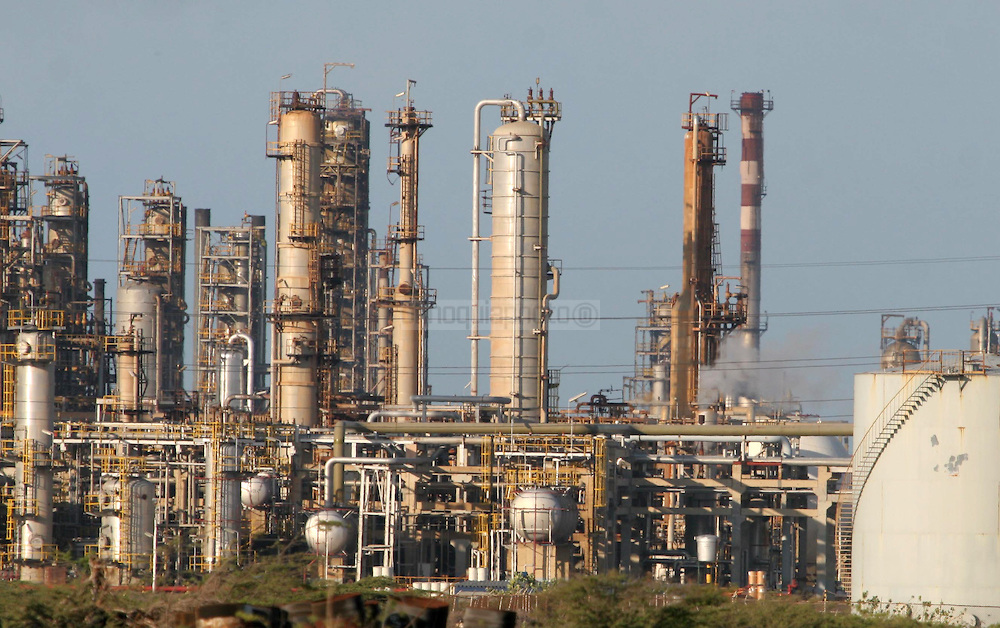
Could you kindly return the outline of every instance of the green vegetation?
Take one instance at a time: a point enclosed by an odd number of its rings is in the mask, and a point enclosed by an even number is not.
[[[802,597],[773,595],[764,601],[734,599],[731,591],[709,586],[686,586],[631,579],[618,573],[545,584],[522,576],[510,592],[475,599],[474,607],[519,610],[519,626],[537,628],[787,628],[942,627],[948,617],[932,613],[924,615],[938,621],[920,622],[915,619],[886,613],[879,600],[866,600],[859,612],[852,613],[849,605]],[[361,593],[367,598],[384,599],[397,584],[389,578],[374,578],[343,585],[329,585],[310,576],[316,573],[315,557],[299,553],[270,559],[245,567],[230,564],[192,583],[189,592],[150,592],[139,587],[109,588],[88,577],[66,585],[46,586],[0,581],[0,627],[7,628],[169,627],[176,612],[191,612],[203,605],[234,602],[273,607],[299,601],[322,599],[326,594]],[[461,615],[462,609],[452,609],[452,625]]]

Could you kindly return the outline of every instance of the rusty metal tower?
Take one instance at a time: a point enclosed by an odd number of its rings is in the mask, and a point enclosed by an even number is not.
[[[131,336],[141,356],[139,370],[118,369],[119,391],[138,391],[145,407],[158,414],[180,406],[185,398],[182,381],[185,327],[187,319],[185,293],[186,284],[187,208],[176,194],[174,182],[161,179],[146,181],[143,196],[119,196],[119,284],[115,314],[115,331],[116,335]]]
[[[245,215],[241,226],[215,227],[210,226],[210,209],[195,209],[195,260],[197,272],[195,281],[196,297],[194,307],[196,386],[205,405],[222,405],[230,395],[263,390],[265,383],[265,336],[266,328],[263,312],[265,297],[267,250],[264,215]],[[245,400],[239,405],[252,409],[252,405]],[[246,380],[252,373],[253,380],[248,387]],[[243,369],[244,360],[249,368]]]
[[[740,290],[733,294],[726,288],[724,297],[721,292],[727,278],[718,275],[718,237],[714,213],[714,168],[726,163],[726,152],[721,136],[727,127],[727,114],[711,113],[707,106],[700,112],[695,112],[694,105],[702,96],[711,99],[718,96],[707,93],[691,93],[689,100],[689,109],[682,117],[682,126],[686,131],[684,143],[683,267],[681,288],[674,301],[671,318],[670,419],[677,422],[693,420],[698,396],[700,366],[714,363],[722,336],[745,320],[745,308]]]
[[[318,349],[319,377],[319,401],[322,408],[329,408],[348,403],[365,392],[368,289],[370,124],[361,102],[344,90],[327,86],[327,77],[333,68],[349,64],[327,63],[324,68],[323,107],[321,114],[322,156],[320,167],[320,300],[322,311]]]
[[[89,191],[84,177],[80,175],[78,162],[71,157],[46,155],[45,175],[31,178],[43,182],[46,192],[46,202],[39,214],[44,227],[42,279],[43,293],[40,305],[49,311],[62,312],[62,328],[56,336],[55,385],[58,390],[56,404],[62,411],[89,412],[94,410],[96,398],[103,395],[103,323],[90,318],[91,297],[88,276]]]
[[[268,142],[267,155],[277,160],[276,241],[275,248],[276,272],[274,301],[271,317],[273,322],[272,345],[271,409],[274,421],[307,426],[315,426],[320,418],[317,400],[318,358],[318,333],[321,310],[319,299],[320,274],[319,235],[319,214],[321,142],[320,116],[324,103],[315,95],[303,95],[298,92],[272,93],[271,124],[277,127],[277,140]]]

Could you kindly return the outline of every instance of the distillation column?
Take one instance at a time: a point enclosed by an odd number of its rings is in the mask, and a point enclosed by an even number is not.
[[[397,155],[389,158],[388,172],[397,174],[400,180],[399,222],[390,231],[390,239],[396,243],[398,252],[395,276],[396,282],[392,302],[392,338],[395,367],[395,405],[411,405],[413,395],[423,394],[426,389],[426,346],[424,341],[426,327],[425,314],[429,306],[422,268],[417,252],[417,241],[422,238],[418,220],[419,138],[430,126],[430,112],[415,110],[407,92],[407,104],[405,108],[390,112],[388,126],[391,130],[391,140],[397,148]]]
[[[210,227],[206,210],[196,210],[195,253],[197,272],[195,309],[197,388],[206,404],[222,405],[229,395],[263,390],[266,359],[262,351],[265,341],[263,309],[266,274],[265,216],[245,216],[241,227]],[[223,373],[234,374],[240,380],[236,387],[224,390],[221,384]],[[234,348],[232,338],[234,334],[244,335],[249,339],[246,350]],[[254,381],[248,386],[243,372],[254,374]],[[253,404],[241,403],[246,408]]]
[[[130,370],[118,365],[119,391],[138,390],[145,403],[151,405],[157,414],[172,408],[181,401],[185,325],[187,321],[185,294],[186,282],[186,239],[187,209],[176,194],[174,182],[159,179],[146,181],[143,196],[119,196],[119,285],[115,315],[115,334],[133,337],[140,368]]]
[[[707,309],[715,303],[713,246],[716,234],[714,219],[714,167],[725,163],[725,152],[721,145],[721,132],[725,122],[725,114],[693,113],[693,104],[702,94],[692,94],[688,111],[683,118],[682,128],[687,130],[684,141],[683,264],[681,290],[677,296],[672,311],[670,384],[672,419],[676,421],[693,418],[693,405],[697,400],[699,366],[713,362],[715,348],[706,333]]]
[[[56,366],[56,387],[59,393],[59,406],[64,410],[92,412],[98,392],[103,348],[99,335],[104,330],[95,330],[88,319],[89,298],[88,259],[89,196],[87,183],[79,173],[79,162],[69,157],[48,155],[46,159],[46,175],[38,178],[44,182],[48,203],[42,208],[41,215],[46,227],[45,242],[42,248],[42,272],[44,292],[41,305],[49,310],[63,312],[63,330],[57,335],[58,359]]]
[[[773,101],[762,92],[746,92],[732,102],[732,109],[741,116],[742,141],[742,155],[740,164],[741,188],[741,276],[746,295],[746,322],[740,335],[743,346],[751,351],[753,359],[758,359],[760,335],[763,331],[760,315],[761,287],[761,200],[764,194],[763,123],[764,115],[773,109]]]
[[[538,420],[542,417],[546,400],[546,357],[547,301],[556,295],[548,293],[549,274],[554,272],[548,257],[548,158],[552,126],[559,116],[559,104],[551,98],[544,100],[539,87],[539,99],[533,100],[529,93],[527,119],[510,121],[497,128],[490,137],[490,151],[492,155],[492,202],[490,336],[490,396],[511,397],[510,409],[524,418]]]
[[[14,515],[17,519],[16,547],[14,556],[21,566],[21,580],[39,582],[44,579],[43,564],[53,558],[53,503],[52,434],[55,410],[54,405],[54,368],[55,346],[51,333],[25,329],[19,333],[15,344],[14,439],[16,453]]]
[[[323,156],[321,168],[322,193],[320,199],[322,259],[331,258],[329,264],[320,264],[324,272],[321,300],[324,311],[324,325],[321,331],[320,362],[329,364],[330,377],[320,394],[332,399],[364,392],[366,368],[367,286],[369,230],[369,189],[370,125],[361,102],[345,91],[337,88],[324,88],[325,104],[322,116],[323,132]],[[327,266],[332,267],[332,276],[327,276]]]
[[[317,374],[317,289],[319,277],[317,241],[319,216],[320,104],[315,98],[300,96],[298,92],[274,94],[273,106],[277,115],[278,141],[268,145],[268,155],[277,158],[277,219],[275,299],[273,312],[272,397],[272,415],[276,421],[314,427],[318,419],[316,378]]]

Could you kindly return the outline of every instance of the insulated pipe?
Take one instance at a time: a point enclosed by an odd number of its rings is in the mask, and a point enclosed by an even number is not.
[[[254,400],[259,398],[259,395],[249,394],[235,394],[233,395],[229,395],[224,401],[221,407],[226,408],[230,408],[233,401],[241,400],[248,401]]]
[[[512,106],[517,109],[519,122],[527,119],[523,103],[512,99],[492,99],[480,101],[476,106],[474,112],[474,136],[472,152],[473,160],[473,200],[472,233],[470,240],[472,244],[472,260],[471,281],[472,285],[470,319],[471,365],[470,391],[473,396],[478,395],[479,359],[479,313],[480,225],[480,163],[481,111],[486,106]]]
[[[549,269],[553,276],[552,292],[545,294],[541,302],[541,329],[540,340],[539,365],[541,388],[539,392],[540,402],[540,423],[547,423],[549,410],[548,397],[549,380],[548,371],[548,341],[549,323],[551,312],[548,308],[550,301],[558,298],[560,293],[560,277],[559,268],[550,264]]]
[[[330,507],[334,503],[340,503],[344,501],[344,465],[341,463],[334,463],[332,467],[332,476],[328,472],[326,476],[332,478],[332,489],[326,494],[326,507]],[[333,458],[340,458],[344,457],[345,442],[345,427],[343,422],[338,422],[335,426],[334,431],[333,454]]]
[[[496,423],[421,423],[417,422],[399,423],[348,422],[347,427],[356,431],[383,434],[464,434],[469,435],[512,434],[559,435],[563,434],[590,435],[681,435],[728,436],[853,436],[853,423],[800,423],[749,425],[719,425],[556,423],[541,424],[524,422]],[[379,411],[369,416],[383,416]],[[388,416],[395,416],[400,414],[389,412]]]
[[[788,466],[815,466],[848,467],[851,463],[851,458],[826,458],[820,457],[798,458],[773,457],[757,458],[741,458],[724,456],[692,455],[641,454],[622,459],[672,464],[708,464],[731,465],[747,462],[775,464],[779,463]]]
[[[336,502],[337,467],[341,467],[341,484],[343,480],[342,475],[343,464],[355,465],[380,465],[393,466],[408,465],[431,464],[433,459],[422,457],[390,458],[332,456],[324,464],[324,504],[326,508],[332,508]],[[343,490],[342,483],[339,490]]]
[[[411,397],[414,404],[440,403],[459,403],[475,405],[506,405],[511,403],[511,398],[502,396],[452,395],[415,395]]]
[[[246,377],[246,394],[252,397],[254,390],[254,341],[248,334],[242,333],[234,333],[228,340],[228,344],[233,345],[235,341],[243,339],[247,346],[247,356],[244,362],[247,370]],[[247,410],[253,410],[252,405],[248,403]]]
[[[790,440],[785,436],[684,436],[658,435],[654,436],[646,435],[631,436],[626,440],[645,442],[659,442],[668,441],[691,442],[735,443],[748,442],[781,443],[781,457],[790,457],[794,454]]]
[[[366,419],[367,422],[374,422],[380,418],[391,418],[395,417],[408,418],[440,418],[459,419],[461,415],[457,412],[443,411],[432,411],[428,410],[420,411],[398,410],[381,410],[371,412]]]

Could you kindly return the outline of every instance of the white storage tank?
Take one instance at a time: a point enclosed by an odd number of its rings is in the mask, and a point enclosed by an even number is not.
[[[53,423],[55,415],[54,399],[55,383],[54,370],[55,344],[50,332],[23,330],[18,334],[14,349],[16,360],[14,371],[13,432],[15,451],[30,455],[18,455],[15,465],[14,515],[17,520],[16,538],[7,539],[16,547],[13,557],[23,562],[20,577],[26,581],[39,581],[44,578],[43,572],[34,566],[52,558],[53,542],[53,474],[51,465],[44,462],[51,457]]]
[[[120,480],[112,478],[103,482],[99,494],[99,506],[102,512],[99,548],[101,557],[110,562],[138,569],[149,569],[154,543],[153,537],[155,509],[155,486],[144,478],[136,477],[125,480],[124,487]]]
[[[490,318],[490,395],[512,398],[511,410],[523,410],[522,417],[538,419],[542,402],[540,397],[542,353],[543,348],[538,331],[541,327],[542,299],[547,293],[549,265],[547,253],[548,239],[548,136],[540,125],[526,120],[501,125],[490,137],[494,158],[492,165],[492,235],[490,239],[492,251]]]
[[[261,509],[266,509],[272,504],[275,492],[275,480],[274,476],[268,473],[260,473],[252,477],[245,479],[241,482],[241,502],[244,508]]]
[[[244,367],[245,354],[243,350],[235,348],[225,348],[218,351],[217,385],[216,400],[219,405],[225,404],[226,400],[236,395],[246,394],[246,371]],[[244,399],[232,405],[240,409],[246,409],[249,402]]]
[[[353,525],[339,512],[334,510],[322,510],[310,516],[306,523],[304,535],[311,550],[318,555],[332,555],[343,551],[349,543],[354,533]]]
[[[131,401],[139,398],[156,399],[160,380],[158,369],[159,362],[155,352],[157,331],[161,326],[158,314],[162,308],[161,303],[162,290],[154,284],[131,280],[127,280],[118,288],[115,307],[114,333],[118,335],[131,336],[138,344],[134,347],[135,353],[130,353],[119,357],[118,378],[118,396]],[[139,381],[141,372],[144,381]]]
[[[511,502],[511,517],[514,530],[519,540],[526,542],[560,544],[569,540],[576,528],[578,516],[576,504],[555,490],[543,488],[525,489],[517,494]]]
[[[915,617],[925,610],[921,602],[946,605],[931,607],[958,614],[966,612],[977,616],[984,625],[1000,621],[1000,500],[1000,428],[1000,374],[996,371],[947,374],[886,372],[860,374],[855,377],[854,443],[858,451],[882,450],[866,479],[855,507],[853,529],[851,595],[856,602],[864,595],[887,602],[911,604]],[[854,468],[856,487],[865,477],[862,468]]]

